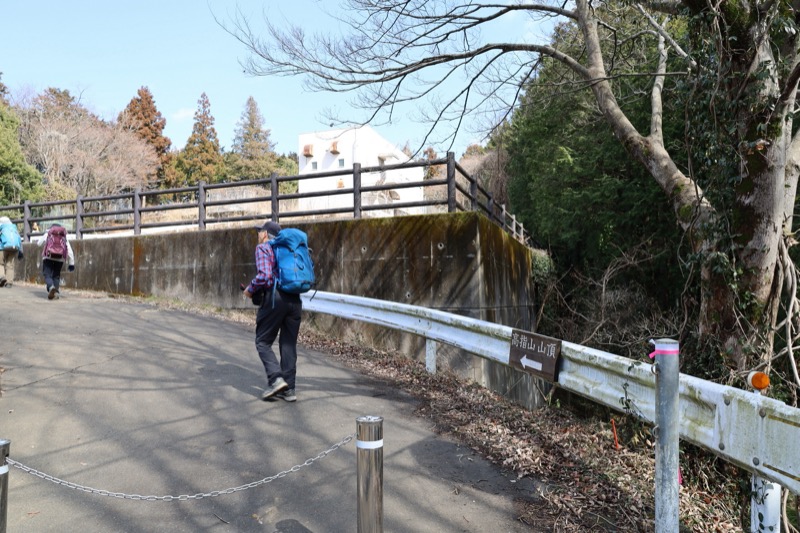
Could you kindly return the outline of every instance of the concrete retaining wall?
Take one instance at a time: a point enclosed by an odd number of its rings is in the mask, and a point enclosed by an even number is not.
[[[370,297],[434,308],[531,331],[535,330],[531,252],[476,212],[308,223],[295,225],[308,233],[320,290]],[[76,254],[76,272],[64,274],[64,286],[123,294],[152,295],[225,308],[253,308],[241,299],[240,283],[247,284],[255,273],[256,230],[238,228],[70,241]],[[537,383],[528,375],[442,345],[437,353],[441,366],[480,383],[532,408],[540,403]],[[304,325],[341,339],[370,345],[380,349],[397,349],[424,361],[424,339],[372,326],[318,315],[305,317]],[[25,244],[25,259],[19,268],[27,280],[42,282],[40,251],[34,244]]]

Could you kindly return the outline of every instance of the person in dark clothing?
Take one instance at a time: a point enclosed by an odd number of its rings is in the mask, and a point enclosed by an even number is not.
[[[243,298],[251,298],[256,291],[266,291],[257,313],[255,342],[257,351],[267,374],[268,385],[261,397],[263,401],[278,398],[291,402],[296,401],[295,385],[296,381],[297,341],[301,322],[302,302],[299,295],[284,292],[274,288],[275,280],[275,257],[272,247],[268,241],[279,233],[281,228],[278,223],[270,221],[258,228],[258,242],[255,253],[257,274],[244,291]],[[276,357],[272,345],[279,335],[280,362]]]
[[[60,297],[60,285],[62,270],[64,263],[67,263],[69,273],[75,271],[75,259],[73,250],[67,236],[66,231],[60,224],[54,223],[44,234],[35,241],[40,246],[44,245],[42,256],[42,273],[44,278],[49,301]],[[58,255],[52,255],[49,249],[51,245],[51,235],[63,235],[63,240],[60,244],[61,248],[58,251]]]

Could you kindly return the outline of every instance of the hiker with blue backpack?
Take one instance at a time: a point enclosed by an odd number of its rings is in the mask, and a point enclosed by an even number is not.
[[[67,237],[66,229],[59,224],[55,223],[44,234],[35,241],[40,246],[44,245],[42,253],[42,271],[46,286],[48,300],[58,299],[60,294],[59,289],[63,264],[67,263],[69,272],[74,271],[74,254]]]
[[[4,216],[0,218],[0,250],[2,250],[2,261],[0,265],[2,268],[2,274],[0,274],[0,287],[11,287],[15,277],[15,261],[23,258],[21,239],[16,224],[12,223],[8,217]]]
[[[295,385],[297,357],[297,341],[301,320],[302,304],[300,294],[309,290],[314,284],[313,264],[310,258],[306,234],[300,230],[292,228],[282,229],[278,223],[270,221],[258,227],[258,242],[255,253],[257,275],[244,290],[243,297],[251,299],[260,306],[257,313],[255,342],[258,353],[267,375],[268,385],[261,396],[262,400],[282,399],[288,402],[296,401]],[[280,362],[276,357],[272,346],[276,338],[279,338]]]

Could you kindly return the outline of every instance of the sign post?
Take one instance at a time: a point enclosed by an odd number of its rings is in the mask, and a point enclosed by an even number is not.
[[[679,387],[679,343],[671,339],[650,340],[655,348],[651,355],[655,360],[654,370],[656,377],[656,400],[655,435],[656,439],[655,494],[655,533],[677,532],[679,528],[679,425],[680,416],[679,403],[680,398]]]

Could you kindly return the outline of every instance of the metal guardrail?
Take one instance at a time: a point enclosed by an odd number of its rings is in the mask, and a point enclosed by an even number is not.
[[[785,487],[795,494],[800,494],[800,454],[796,445],[800,440],[800,410],[759,394],[681,374],[679,380],[681,418],[679,422],[680,439],[704,448],[731,463]],[[303,295],[304,310],[369,323],[418,335],[437,342],[443,343],[509,366],[512,328],[436,310],[381,300],[317,291]],[[563,341],[561,345],[561,362],[557,386],[619,411],[631,412],[650,424],[655,423],[656,377],[649,362],[637,361],[583,346]]]

